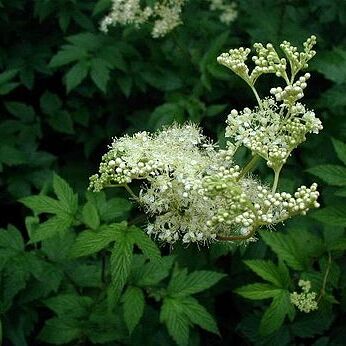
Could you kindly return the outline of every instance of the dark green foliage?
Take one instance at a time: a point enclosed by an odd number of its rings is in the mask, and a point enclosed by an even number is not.
[[[232,344],[277,345],[345,345],[346,283],[346,210],[345,206],[346,190],[346,41],[346,2],[325,0],[238,0],[238,19],[228,27],[220,23],[217,13],[209,11],[207,1],[190,0],[183,12],[183,24],[162,39],[152,39],[148,28],[113,28],[107,36],[98,31],[99,23],[110,7],[110,1],[54,0],[0,0],[0,181],[1,219],[0,240],[0,338],[4,345],[175,345],[228,345]],[[292,189],[304,183],[319,182],[321,208],[272,231],[263,230],[256,243],[238,247],[231,244],[215,244],[207,248],[188,247],[162,248],[142,231],[145,221],[140,213],[135,211],[126,191],[116,189],[96,194],[87,191],[88,177],[96,171],[96,166],[112,137],[143,130],[153,130],[172,122],[194,121],[202,124],[209,136],[219,138],[229,109],[254,105],[251,93],[244,93],[238,78],[216,63],[216,57],[227,49],[262,41],[277,44],[286,39],[297,45],[312,33],[318,37],[317,54],[311,65],[312,79],[306,101],[322,119],[324,127],[322,134],[308,140],[294,155],[283,172],[279,188]],[[297,311],[290,302],[289,293],[298,290],[298,279],[310,280],[313,289],[320,297],[318,310],[307,314]],[[259,171],[271,180],[270,171],[259,165]],[[248,153],[244,153],[236,159],[243,161]],[[260,96],[268,95],[265,85]]]

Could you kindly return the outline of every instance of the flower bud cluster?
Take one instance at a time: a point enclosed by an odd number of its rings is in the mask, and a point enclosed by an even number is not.
[[[316,298],[317,298],[317,294],[314,292],[310,292],[311,288],[311,281],[299,280],[298,285],[302,288],[302,292],[300,293],[294,292],[290,294],[290,299],[291,303],[297,307],[300,311],[307,313],[318,309],[318,306]]]
[[[304,48],[304,52],[298,52],[297,47],[292,46],[290,42],[284,41],[280,46],[287,58],[280,57],[272,44],[268,43],[265,47],[262,43],[255,43],[253,46],[257,54],[251,58],[255,65],[249,76],[249,67],[246,63],[247,57],[251,50],[248,48],[241,47],[237,49],[232,49],[227,53],[223,53],[216,59],[219,63],[229,68],[242,78],[249,84],[253,86],[260,75],[268,73],[275,73],[277,77],[283,78],[290,88],[286,90],[282,90],[274,93],[281,101],[287,98],[280,93],[285,92],[290,99],[294,94],[294,99],[291,103],[303,97],[303,90],[306,86],[306,80],[301,80],[296,84],[292,84],[296,75],[300,70],[308,67],[307,62],[317,53],[312,49],[316,42],[316,37],[312,36],[303,44]],[[287,71],[287,60],[289,61],[291,69],[291,79],[288,78]]]
[[[312,184],[310,188],[302,186],[292,195],[285,192],[280,192],[273,193],[267,188],[249,178],[238,180],[239,172],[224,169],[211,176],[205,177],[202,184],[205,191],[205,195],[215,201],[218,200],[219,208],[217,212],[206,224],[210,227],[229,228],[226,235],[233,229],[237,233],[246,230],[249,232],[260,226],[266,226],[282,222],[295,215],[305,215],[309,209],[319,207],[317,200],[319,195],[317,188],[317,184]]]
[[[258,54],[251,57],[256,66],[252,71],[250,77],[254,84],[259,76],[265,73],[275,73],[279,77],[286,77],[286,67],[287,63],[285,58],[280,58],[277,53],[272,44],[268,43],[265,48],[261,43],[255,43],[253,46]]]
[[[298,49],[289,42],[285,41],[279,46],[285,54],[287,58],[291,63],[291,72],[293,76],[300,70],[308,67],[307,62],[315,56],[316,51],[312,49],[316,42],[316,38],[313,34],[311,37],[306,40],[303,44],[304,48],[304,52],[298,52]]]
[[[227,67],[246,81],[249,80],[249,70],[245,62],[251,50],[248,48],[239,47],[241,48],[234,49],[230,49],[228,53],[222,53],[217,59],[218,63],[219,63]]]
[[[274,95],[277,101],[282,101],[286,104],[289,105],[293,105],[297,102],[296,101],[304,97],[304,93],[303,92],[307,85],[306,81],[310,78],[310,74],[306,73],[305,75],[300,77],[299,80],[292,84],[287,86],[283,89],[281,87],[271,88],[270,93]]]

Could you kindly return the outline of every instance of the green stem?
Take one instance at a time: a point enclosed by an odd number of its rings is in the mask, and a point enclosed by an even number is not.
[[[256,231],[256,227],[254,227],[250,233],[244,236],[224,236],[220,235],[216,237],[217,240],[226,241],[237,241],[246,240],[252,237]]]
[[[131,196],[132,197],[137,201],[138,199],[138,195],[137,197],[131,188],[130,188],[128,184],[124,184],[123,186]]]
[[[256,154],[252,156],[252,157],[242,170],[238,178],[239,179],[246,175],[246,174],[254,168],[258,161],[260,157]]]
[[[278,184],[280,174],[282,167],[282,165],[280,168],[273,172],[276,174],[274,176],[274,180],[272,188],[272,193],[273,195],[276,191]]]
[[[328,263],[323,279],[322,287],[321,288],[320,293],[317,299],[317,302],[318,304],[324,295],[328,277],[330,270],[332,262],[331,254],[332,253],[328,252]]]
[[[249,85],[255,96],[260,109],[262,110],[263,109],[262,106],[261,100],[254,86],[250,84]]]

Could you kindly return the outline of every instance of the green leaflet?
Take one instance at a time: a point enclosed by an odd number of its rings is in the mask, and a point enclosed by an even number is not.
[[[219,335],[219,331],[216,323],[214,319],[210,313],[201,305],[199,303],[195,298],[191,297],[186,297],[178,300],[182,305],[184,314],[188,317],[191,322],[192,323],[197,325],[203,329],[215,334]]]
[[[178,270],[175,275],[173,275],[168,287],[168,291],[170,295],[175,296],[186,296],[201,292],[209,288],[226,276],[220,273],[209,271],[195,271],[189,274],[188,274],[186,270]]]
[[[77,194],[75,194],[69,184],[63,179],[56,174],[54,174],[53,179],[53,188],[56,195],[61,203],[66,209],[69,213],[73,214],[77,211],[78,205],[78,199]]]
[[[339,160],[343,162],[344,165],[346,165],[346,144],[343,142],[334,138],[332,138],[332,141],[334,148],[335,151]]]
[[[20,201],[25,205],[34,211],[35,214],[48,213],[56,215],[42,223],[31,232],[30,233],[30,242],[38,242],[52,237],[60,233],[60,234],[64,232],[73,224],[78,207],[78,198],[77,196],[67,182],[54,173],[53,180],[53,188],[58,200],[42,195],[31,196],[23,198]]]
[[[67,230],[72,224],[74,219],[70,214],[58,214],[52,217],[46,221],[40,224],[38,228],[31,235],[30,241],[33,243],[48,239],[54,236]]]
[[[295,228],[290,230],[287,234],[276,232],[271,232],[265,231],[261,232],[261,236],[264,241],[278,256],[282,260],[291,268],[297,270],[303,270],[309,266],[309,256],[319,256],[324,250],[321,239],[317,237],[310,232],[304,229]]]
[[[261,320],[259,330],[260,334],[265,335],[271,334],[275,331],[280,328],[284,321],[285,317],[293,308],[290,302],[289,297],[289,292],[285,290],[281,290],[273,299],[272,303],[266,310]]]
[[[96,230],[100,225],[100,220],[99,216],[98,211],[95,205],[89,201],[84,206],[82,210],[83,221],[86,225],[92,229]]]
[[[171,298],[165,299],[160,312],[160,321],[165,323],[167,327],[169,333],[175,341],[179,346],[184,346],[188,344],[189,333],[189,329],[190,323],[188,317],[185,315],[181,306],[177,301]]]
[[[281,288],[287,288],[287,281],[288,274],[283,270],[270,261],[260,260],[248,260],[243,262],[253,271],[257,274],[263,279],[270,282],[275,286]]]
[[[111,254],[110,260],[111,282],[111,290],[110,294],[114,296],[114,301],[117,301],[125,284],[130,273],[133,255],[133,243],[127,233],[123,232],[118,237]]]
[[[82,333],[81,329],[78,325],[77,321],[69,319],[68,317],[64,318],[54,318],[50,319],[46,322],[44,327],[40,333],[38,337],[42,341],[58,345],[62,345],[79,339]]]
[[[346,168],[342,166],[329,164],[324,164],[326,165],[322,165],[316,166],[307,170],[307,172],[313,174],[329,184],[339,186],[345,186],[346,184]]]
[[[345,226],[346,224],[346,215],[344,206],[340,206],[336,205],[336,206],[331,205],[316,211],[312,214],[312,217],[319,221],[328,225],[339,226]]]
[[[128,234],[132,242],[138,246],[145,256],[146,256],[151,260],[155,261],[159,261],[161,256],[160,255],[160,251],[158,247],[155,242],[151,240],[149,236],[144,233],[144,231],[137,227],[133,226],[131,226],[128,230]]]
[[[245,298],[254,300],[258,300],[272,298],[276,296],[280,293],[281,289],[269,284],[265,283],[255,283],[253,284],[249,284],[241,287],[234,290],[234,292],[240,295]]]
[[[169,333],[178,345],[187,345],[189,336],[189,327],[194,324],[212,333],[219,335],[219,332],[215,320],[205,308],[201,305],[198,302],[195,298],[187,296],[188,297],[168,297],[164,299],[160,314],[160,320],[166,324]]]
[[[124,319],[130,334],[131,334],[136,326],[139,322],[142,316],[144,311],[145,301],[143,292],[140,288],[136,287],[129,286],[122,297],[124,313]]]
[[[74,242],[70,251],[70,255],[73,257],[85,256],[96,253],[107,247],[111,243],[117,240],[121,232],[126,232],[126,223],[116,224],[104,225],[98,231],[88,230],[84,231],[79,234]]]

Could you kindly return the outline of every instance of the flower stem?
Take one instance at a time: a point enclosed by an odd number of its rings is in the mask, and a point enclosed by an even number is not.
[[[328,252],[328,263],[323,279],[322,287],[321,288],[320,293],[317,299],[317,302],[318,304],[324,295],[328,277],[330,270],[332,262],[331,254],[332,253]]]
[[[239,179],[241,178],[254,168],[258,161],[260,157],[256,154],[252,156],[252,157],[242,170],[238,178]]]
[[[137,197],[131,188],[130,188],[128,184],[123,184],[125,185],[121,185],[124,187],[134,200],[138,200],[138,195]]]
[[[275,176],[274,174],[274,180],[272,188],[272,193],[273,195],[276,191],[278,184],[280,174],[282,167],[282,165],[280,168],[275,171],[274,172]]]
[[[225,241],[237,241],[244,240],[248,239],[252,237],[256,231],[256,228],[253,228],[253,230],[249,232],[249,234],[242,236],[225,236],[219,235],[215,238],[218,240]]]
[[[260,98],[254,86],[250,84],[249,85],[255,96],[260,109],[262,110],[262,103]]]

